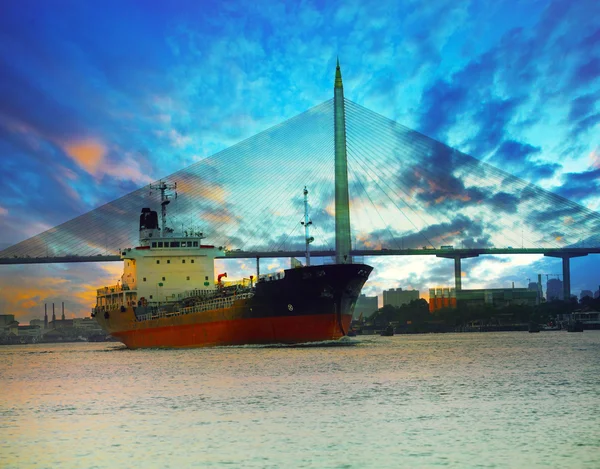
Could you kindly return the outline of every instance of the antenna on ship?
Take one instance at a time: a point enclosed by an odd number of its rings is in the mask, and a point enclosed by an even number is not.
[[[309,220],[308,211],[308,191],[305,185],[303,193],[304,195],[304,221],[300,223],[305,227],[305,247],[306,265],[310,267],[310,244],[314,241],[314,237],[309,236],[309,226],[312,225],[312,221]]]
[[[150,184],[150,189],[156,189],[160,191],[161,197],[161,228],[162,236],[166,236],[167,232],[171,232],[174,231],[166,226],[166,206],[170,203],[170,199],[174,194],[166,192],[169,191],[174,191],[177,187],[177,183],[170,184],[160,180],[158,184],[154,185]],[[177,198],[177,192],[174,193],[175,198]]]

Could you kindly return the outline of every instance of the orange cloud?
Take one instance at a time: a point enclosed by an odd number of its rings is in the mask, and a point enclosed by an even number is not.
[[[596,147],[590,154],[589,156],[590,160],[590,167],[600,169],[600,147]]]
[[[214,223],[238,223],[238,220],[228,212],[224,211],[220,213],[205,213],[201,214],[199,218],[203,221]]]
[[[223,187],[221,186],[201,178],[192,178],[187,180],[177,181],[177,192],[183,194],[189,194],[199,198],[212,201],[223,205],[226,201],[227,193]]]
[[[64,149],[67,154],[83,169],[91,175],[96,175],[98,171],[101,167],[106,153],[106,147],[100,143],[92,140],[88,140],[76,143],[67,144]]]

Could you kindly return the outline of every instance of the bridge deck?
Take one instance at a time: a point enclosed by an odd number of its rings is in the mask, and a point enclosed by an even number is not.
[[[449,258],[462,257],[475,257],[481,255],[520,254],[536,254],[554,257],[577,257],[592,254],[600,254],[600,247],[596,248],[564,248],[560,249],[544,248],[488,248],[466,249],[408,249],[352,250],[350,255],[367,257],[376,256],[413,256],[432,255]],[[97,255],[95,256],[34,257],[0,258],[0,265],[41,264],[54,263],[112,262],[121,260],[119,255]],[[231,251],[226,253],[225,258],[235,259],[254,258],[285,258],[294,257],[301,258],[305,255],[304,251]],[[335,251],[316,251],[311,251],[311,257],[335,257]]]

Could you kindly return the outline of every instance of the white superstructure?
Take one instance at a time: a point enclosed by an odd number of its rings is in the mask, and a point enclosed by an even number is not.
[[[165,226],[166,206],[169,202],[169,195],[165,192],[176,187],[161,182],[156,188],[161,189],[162,229],[158,225],[158,213],[144,207],[140,216],[140,243],[138,247],[121,250],[120,255],[124,262],[124,271],[119,284],[97,289],[97,306],[105,307],[134,306],[143,303],[159,303],[177,300],[196,292],[216,289],[214,266],[214,258],[224,256],[224,251],[211,245],[202,245],[203,233],[193,233],[189,236],[173,235],[173,231]]]

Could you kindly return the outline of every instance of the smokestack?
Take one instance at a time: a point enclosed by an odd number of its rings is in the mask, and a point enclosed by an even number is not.
[[[514,289],[514,280],[512,283],[512,289]]]
[[[55,314],[54,303],[52,303],[52,317],[53,327],[56,327],[55,319],[56,320]]]
[[[44,304],[45,308],[44,325],[44,329],[47,329],[48,325],[47,305],[48,304]]]
[[[64,322],[65,318],[64,307],[64,302],[62,302],[62,318],[61,318]]]

